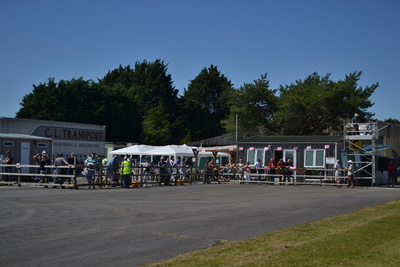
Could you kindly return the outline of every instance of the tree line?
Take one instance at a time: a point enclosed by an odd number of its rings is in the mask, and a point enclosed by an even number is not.
[[[96,81],[80,78],[56,82],[54,78],[49,78],[47,82],[33,86],[33,91],[23,97],[20,110],[16,114],[16,118],[62,121],[106,125],[106,141],[143,143],[151,145],[182,144],[226,134],[235,134],[236,130],[240,138],[256,134],[279,135],[322,135],[340,132],[344,120],[357,112],[364,121],[375,115],[367,110],[374,105],[369,98],[378,87],[378,83],[362,88],[358,84],[362,71],[347,74],[342,80],[332,81],[329,74],[322,76],[315,72],[302,80],[298,80],[291,84],[271,89],[266,74],[262,74],[258,79],[235,88],[230,80],[213,65],[202,69],[198,75],[191,80],[181,96],[174,86],[172,77],[164,61],[158,59],[153,62],[144,61],[135,63],[134,67],[121,65]]]

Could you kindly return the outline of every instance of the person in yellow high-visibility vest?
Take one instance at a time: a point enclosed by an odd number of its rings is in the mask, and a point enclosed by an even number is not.
[[[123,162],[121,164],[121,171],[123,183],[123,188],[129,188],[130,182],[131,184],[131,179],[132,165],[130,161],[125,157]]]

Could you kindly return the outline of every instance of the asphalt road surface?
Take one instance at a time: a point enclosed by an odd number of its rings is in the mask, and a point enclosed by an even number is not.
[[[220,240],[240,240],[247,239],[282,228],[354,211],[400,198],[400,188],[359,188],[351,189],[326,186],[280,186],[229,184],[193,184],[193,185],[122,189],[94,189],[81,188],[77,190],[61,189],[45,189],[38,187],[0,187],[0,257],[2,266],[137,266],[156,262],[219,244]]]

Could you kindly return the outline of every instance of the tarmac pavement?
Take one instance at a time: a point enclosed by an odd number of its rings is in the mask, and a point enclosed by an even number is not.
[[[221,240],[242,240],[287,227],[359,210],[365,207],[377,205],[400,198],[400,188],[377,187],[373,188],[361,187],[352,189],[327,186],[284,186],[233,184],[200,184],[122,189],[118,188],[89,190],[87,187],[76,190],[64,189],[45,189],[38,187],[0,187],[0,258],[3,266],[137,266],[156,262],[219,244]]]

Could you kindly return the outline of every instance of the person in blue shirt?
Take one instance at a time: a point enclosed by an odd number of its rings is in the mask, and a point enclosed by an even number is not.
[[[95,153],[92,153],[84,162],[85,167],[87,168],[86,173],[86,178],[89,185],[89,189],[91,188],[95,189],[95,183],[96,169],[98,162],[98,160]]]
[[[107,162],[105,170],[106,174],[106,178],[107,176],[112,187],[116,187],[118,184],[119,186],[118,171],[120,163],[118,159],[118,155],[114,155],[112,159],[111,160]]]

